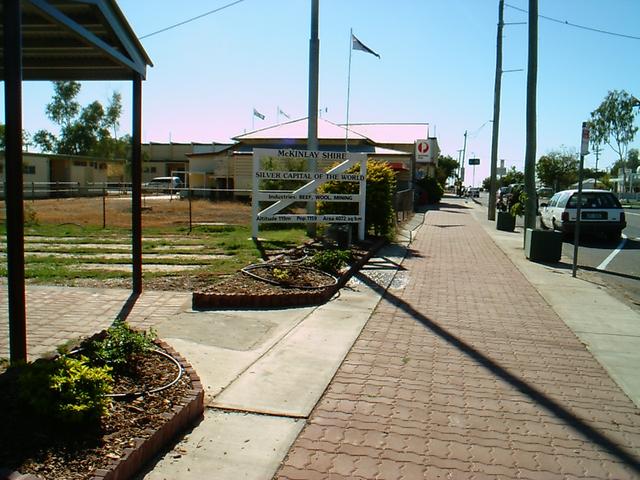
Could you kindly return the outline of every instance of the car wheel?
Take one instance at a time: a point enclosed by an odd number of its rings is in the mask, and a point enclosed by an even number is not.
[[[622,232],[618,230],[615,231],[607,232],[606,237],[608,240],[615,241],[620,239],[622,234]]]

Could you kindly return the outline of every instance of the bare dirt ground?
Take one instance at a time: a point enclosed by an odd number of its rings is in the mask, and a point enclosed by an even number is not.
[[[93,197],[24,200],[25,221],[37,221],[40,225],[72,223],[84,226],[131,227],[131,198],[126,196],[108,196],[105,198]],[[144,195],[142,203],[142,226],[147,228],[189,225],[190,209],[191,202],[191,219],[193,223],[209,223],[250,224],[251,206],[248,202],[230,201],[211,201],[203,199],[189,200],[167,195],[160,196]],[[0,201],[0,218],[4,222],[5,208],[4,201]]]

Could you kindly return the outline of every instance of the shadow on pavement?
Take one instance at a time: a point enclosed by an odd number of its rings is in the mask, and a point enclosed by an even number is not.
[[[481,365],[563,421],[594,443],[600,446],[611,454],[630,467],[636,472],[640,474],[640,460],[636,458],[617,443],[613,441],[573,414],[558,403],[531,385],[519,378],[467,343],[425,316],[403,300],[391,293],[382,286],[363,275],[355,274],[356,278],[382,295],[382,299],[399,308],[419,322],[426,328],[476,362]]]
[[[115,322],[120,321],[126,321],[126,320],[135,306],[136,302],[140,296],[140,293],[131,293],[131,294],[125,303],[116,317]]]

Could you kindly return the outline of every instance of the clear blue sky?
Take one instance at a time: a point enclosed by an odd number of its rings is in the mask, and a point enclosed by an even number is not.
[[[320,106],[328,111],[322,117],[337,123],[345,123],[350,27],[361,41],[381,55],[381,59],[360,51],[352,52],[350,122],[429,122],[443,152],[456,158],[463,145],[463,131],[468,130],[467,155],[481,158],[475,174],[476,185],[488,175],[491,140],[497,13],[498,0],[320,0]],[[232,136],[276,123],[278,106],[293,119],[307,116],[308,64],[311,0],[245,0],[236,5],[177,28],[141,40],[154,63],[143,86],[143,141],[207,142],[228,140]],[[580,29],[539,18],[538,122],[537,157],[562,146],[578,149],[581,124],[601,102],[609,90],[623,89],[640,98],[640,41]],[[504,69],[525,69],[503,75],[499,159],[522,170],[525,144],[527,25],[507,25],[504,30]],[[539,14],[580,25],[640,37],[640,2],[636,0],[539,0]],[[117,1],[139,37],[225,5],[233,0],[121,0]],[[24,126],[29,132],[51,127],[43,112],[53,90],[48,83],[27,82],[24,87]],[[83,87],[83,105],[95,99],[106,102],[112,91],[121,91],[126,106],[120,133],[129,133],[130,84],[119,82],[86,82]],[[528,15],[512,7],[527,10],[527,0],[506,0],[505,22],[526,22]],[[615,159],[614,153],[606,147],[598,166],[609,166]],[[252,117],[253,107],[266,116],[265,121]],[[586,166],[594,166],[595,155],[586,157]],[[471,183],[472,169],[467,167],[466,185]],[[640,135],[632,145],[640,146]]]

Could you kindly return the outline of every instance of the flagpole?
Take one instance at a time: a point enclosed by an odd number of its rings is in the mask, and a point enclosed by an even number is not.
[[[353,37],[352,28],[350,29],[349,44],[349,51],[348,74],[347,99],[346,110],[346,127],[345,148],[345,152],[348,152],[348,143],[349,121],[350,94],[351,63],[352,57],[352,53],[353,47],[352,49]]]
[[[252,115],[252,131],[255,131],[255,108],[253,108]]]

